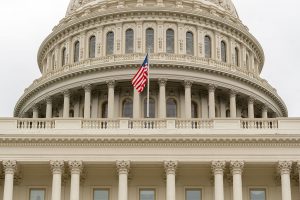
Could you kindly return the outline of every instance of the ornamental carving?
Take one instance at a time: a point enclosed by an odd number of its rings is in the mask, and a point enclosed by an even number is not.
[[[160,87],[165,87],[167,83],[167,79],[159,79],[158,82]]]
[[[55,174],[53,173],[61,174],[64,170],[64,161],[50,161],[50,165],[52,173]]]
[[[3,164],[3,169],[6,175],[7,174],[14,174],[17,170],[17,162],[14,160],[6,160],[2,162]]]
[[[244,161],[231,161],[230,163],[230,167],[232,175],[237,174],[242,174],[244,166]]]
[[[130,170],[130,161],[126,161],[122,160],[124,161],[116,161],[116,165],[118,173],[121,174],[128,174]]]
[[[91,84],[87,84],[82,86],[86,93],[87,92],[91,92],[92,88],[92,85]]]
[[[209,92],[215,92],[216,88],[216,86],[212,84],[211,83],[208,87]]]
[[[187,80],[185,80],[184,83],[185,88],[191,88],[193,83],[193,81]]]
[[[108,86],[108,88],[114,88],[115,86],[115,81],[113,80],[108,81],[106,82]]]
[[[178,165],[178,162],[176,161],[164,161],[164,168],[167,176],[169,174],[174,174],[174,175],[176,174],[176,170]]]
[[[75,173],[79,174],[81,173],[83,169],[83,165],[82,161],[69,161],[69,166],[71,174],[75,174]]]
[[[278,170],[281,175],[286,174],[288,174],[289,175],[291,171],[292,167],[292,161],[279,161],[278,164]]]
[[[225,170],[226,162],[224,161],[212,161],[212,163],[211,168],[213,173],[216,174],[223,174],[224,168]]]

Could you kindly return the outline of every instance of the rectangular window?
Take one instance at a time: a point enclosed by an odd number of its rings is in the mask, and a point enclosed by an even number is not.
[[[250,189],[250,200],[266,200],[266,190],[264,189]]]
[[[141,189],[140,192],[139,196],[140,196],[139,200],[155,200],[155,190],[153,189]]]
[[[109,200],[109,189],[94,189],[93,200]]]
[[[30,189],[30,200],[45,200],[45,189]]]
[[[185,200],[202,200],[202,193],[201,189],[186,189],[185,194],[186,197]]]

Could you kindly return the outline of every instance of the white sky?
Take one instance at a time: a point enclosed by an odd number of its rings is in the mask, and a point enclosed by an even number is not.
[[[39,46],[45,37],[50,34],[51,30],[64,16],[69,0],[10,0],[1,2],[0,11],[0,86],[1,95],[0,98],[0,117],[12,117],[14,106],[18,99],[23,93],[24,89],[30,85],[33,80],[40,77],[40,73],[37,66],[36,57]],[[264,48],[266,59],[265,65],[262,73],[262,77],[268,80],[271,85],[277,89],[279,94],[284,100],[288,108],[290,117],[300,117],[300,40],[296,38],[300,36],[300,11],[300,0],[233,0],[243,23],[249,27],[250,31],[259,41]]]

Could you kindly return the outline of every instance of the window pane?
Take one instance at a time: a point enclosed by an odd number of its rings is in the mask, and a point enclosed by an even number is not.
[[[153,53],[154,51],[154,30],[152,28],[148,28],[146,31],[146,52],[150,51],[150,53]]]
[[[31,189],[30,192],[30,200],[45,200],[45,190],[43,189]]]
[[[149,117],[151,118],[155,118],[155,103],[154,99],[150,98],[149,101]],[[144,118],[148,117],[147,116],[147,97],[144,101]]]
[[[102,104],[102,116],[101,114],[102,118],[107,118],[108,116],[108,102],[106,102]]]
[[[166,33],[166,52],[169,53],[174,53],[174,31],[172,29],[168,29]]]
[[[76,43],[75,41],[74,48],[74,62],[78,62],[79,60],[79,48],[80,44],[78,40]]]
[[[177,104],[175,100],[176,99],[168,99],[167,102],[167,117],[177,117]]]
[[[191,32],[187,32],[186,35],[186,53],[189,55],[194,55],[194,44],[193,33]]]
[[[211,46],[211,40],[209,36],[205,36],[205,58],[211,58],[211,48],[212,44]]]
[[[192,118],[198,118],[198,107],[196,103],[194,102],[192,102],[191,107],[192,105],[191,110],[192,114]]]
[[[94,196],[93,200],[109,200],[109,190],[105,189],[97,189],[95,190],[94,191]]]
[[[66,50],[65,46],[62,50],[62,58],[61,59],[62,65],[63,67],[66,63]]]
[[[250,200],[266,200],[266,194],[265,190],[251,190],[250,193]]]
[[[226,43],[223,41],[221,43],[221,60],[224,62],[228,61],[227,60]]]
[[[123,102],[123,117],[132,118],[133,116],[133,103],[131,99],[125,99]]]
[[[134,43],[134,33],[132,29],[128,29],[126,32],[126,42],[125,53],[133,53]]]
[[[238,66],[239,66],[239,50],[236,46],[235,51],[235,65]]]
[[[89,42],[89,58],[95,58],[96,43],[96,37],[95,36],[91,36]]]
[[[201,190],[192,189],[190,190],[186,190],[186,200],[201,200]]]
[[[114,34],[113,32],[109,32],[107,33],[106,44],[106,54],[108,55],[112,55],[114,52]]]
[[[153,190],[140,190],[140,200],[155,200],[155,191]]]

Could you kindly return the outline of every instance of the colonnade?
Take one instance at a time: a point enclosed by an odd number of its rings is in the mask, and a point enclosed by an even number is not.
[[[214,178],[214,200],[224,200],[224,172],[226,165],[226,161],[212,161],[211,166]],[[13,200],[14,175],[17,171],[17,161],[13,160],[6,160],[2,162],[5,175],[3,200]],[[166,178],[166,200],[176,200],[176,172],[178,165],[178,161],[164,161],[163,165],[165,170]],[[70,200],[80,200],[80,178],[83,168],[83,161],[69,161],[68,164],[71,176],[70,193]],[[233,184],[233,200],[243,200],[242,185],[242,175],[245,163],[242,161],[229,161]],[[52,196],[51,200],[61,200],[61,191],[62,175],[66,166],[65,165],[64,161],[50,161],[50,165],[52,173]],[[118,196],[118,200],[128,200],[128,177],[131,161],[116,161],[116,167],[119,177]],[[292,161],[278,161],[278,171],[281,176],[281,180],[282,200],[291,200],[291,183],[290,176],[292,168]],[[300,173],[300,160],[297,164]]]
[[[158,106],[159,108],[157,116],[159,118],[166,118],[166,89],[167,79],[159,79],[158,82],[159,87],[158,102]],[[182,117],[188,119],[192,118],[192,89],[193,81],[184,81],[184,102],[185,113]],[[116,82],[113,80],[106,82],[107,86],[108,96],[107,94],[108,104],[108,118],[120,117],[115,115],[114,105],[115,101],[115,90]],[[216,92],[217,86],[213,85],[208,85],[207,89],[208,91],[208,117],[212,119],[216,117],[216,113],[215,109],[216,105]],[[84,110],[83,115],[85,119],[91,118],[91,111],[92,85],[83,85],[84,93]],[[237,118],[237,96],[238,92],[234,90],[229,90],[229,100],[230,118]],[[63,118],[69,118],[71,94],[69,90],[67,90],[62,92],[63,96]],[[140,94],[134,90],[133,95],[133,118],[141,118],[140,106],[141,100]],[[255,109],[254,107],[255,99],[249,95],[248,100],[248,118],[255,118]],[[52,111],[53,107],[52,102],[52,98],[48,97],[46,100],[46,118],[52,118]],[[268,118],[268,107],[263,104],[261,114],[262,118]],[[38,118],[39,114],[39,110],[36,105],[32,108],[33,114],[33,118]]]

